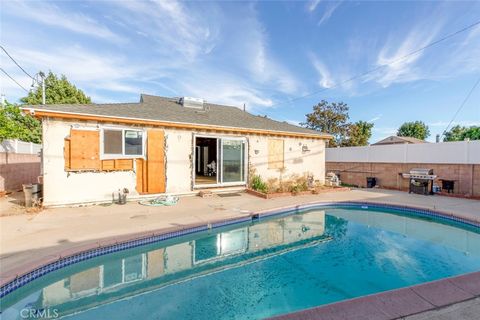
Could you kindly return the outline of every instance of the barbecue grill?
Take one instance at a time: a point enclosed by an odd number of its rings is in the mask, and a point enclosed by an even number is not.
[[[433,174],[433,169],[417,168],[413,168],[407,173],[402,173],[402,177],[410,179],[409,188],[409,193],[424,194],[424,195],[433,194],[433,181],[437,176]]]

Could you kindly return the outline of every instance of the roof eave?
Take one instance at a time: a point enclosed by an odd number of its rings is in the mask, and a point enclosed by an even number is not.
[[[259,129],[234,127],[191,123],[167,121],[137,118],[122,117],[69,112],[59,111],[54,111],[40,108],[26,107],[19,108],[24,112],[28,112],[36,117],[50,117],[66,119],[91,120],[102,122],[114,122],[136,124],[141,124],[166,127],[171,127],[191,129],[199,129],[221,131],[237,132],[258,134],[308,138],[315,139],[331,140],[334,136],[327,134],[320,133],[318,134],[313,134],[290,131],[283,131]]]

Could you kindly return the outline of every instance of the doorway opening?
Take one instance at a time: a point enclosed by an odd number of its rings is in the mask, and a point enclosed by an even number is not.
[[[195,165],[195,185],[214,184],[218,184],[217,177],[217,168],[218,164],[217,157],[217,138],[209,138],[197,137],[195,141],[196,154]]]
[[[246,174],[246,139],[239,137],[219,137],[195,136],[195,143],[194,172],[194,186],[202,187],[215,186],[226,186],[241,185],[245,184]]]

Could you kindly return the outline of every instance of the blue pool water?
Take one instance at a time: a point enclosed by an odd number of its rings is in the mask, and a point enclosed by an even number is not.
[[[25,319],[26,311],[44,312],[68,319],[257,319],[290,312],[365,295],[480,270],[480,234],[478,230],[399,215],[398,213],[348,209],[326,209],[266,220],[198,234],[100,257],[59,270],[34,281],[6,296],[2,301],[2,319]]]

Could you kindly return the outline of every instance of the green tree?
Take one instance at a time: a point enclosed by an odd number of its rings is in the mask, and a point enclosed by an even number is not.
[[[424,122],[420,121],[416,121],[412,122],[406,122],[401,125],[397,132],[397,136],[410,137],[416,138],[421,140],[425,140],[430,134],[429,128],[428,127]]]
[[[449,131],[445,133],[444,142],[451,141],[463,141],[467,139],[474,140],[480,140],[480,126],[462,127],[464,126],[457,125],[453,127],[449,130]]]
[[[459,125],[455,125],[457,126],[452,127],[449,131],[445,133],[445,136],[443,141],[447,142],[448,141],[460,141],[464,140],[462,138],[464,135],[467,128]]]
[[[324,100],[313,107],[313,112],[306,115],[306,122],[301,124],[302,126],[323,132],[333,135],[334,139],[330,141],[330,146],[337,146],[341,144],[347,132],[349,126],[347,122],[349,119],[348,113],[349,109],[348,105],[342,102],[335,103],[337,102],[330,103]]]
[[[0,107],[0,141],[7,139],[17,139],[28,142],[41,143],[41,134],[42,134],[40,121],[28,114],[22,112],[17,105],[14,105],[7,102],[5,107]]]
[[[472,126],[467,129],[463,138],[463,140],[467,139],[467,138],[471,140],[480,140],[480,126]]]
[[[46,104],[86,104],[91,103],[90,97],[86,96],[84,92],[69,82],[63,74],[60,78],[50,71],[45,79],[46,95]],[[30,92],[27,96],[20,99],[23,104],[34,105],[42,104],[42,89],[39,85],[35,90]]]
[[[372,129],[375,124],[364,121],[358,121],[353,123],[348,126],[347,133],[347,137],[342,142],[342,146],[364,146],[368,145],[368,142],[372,134]]]

